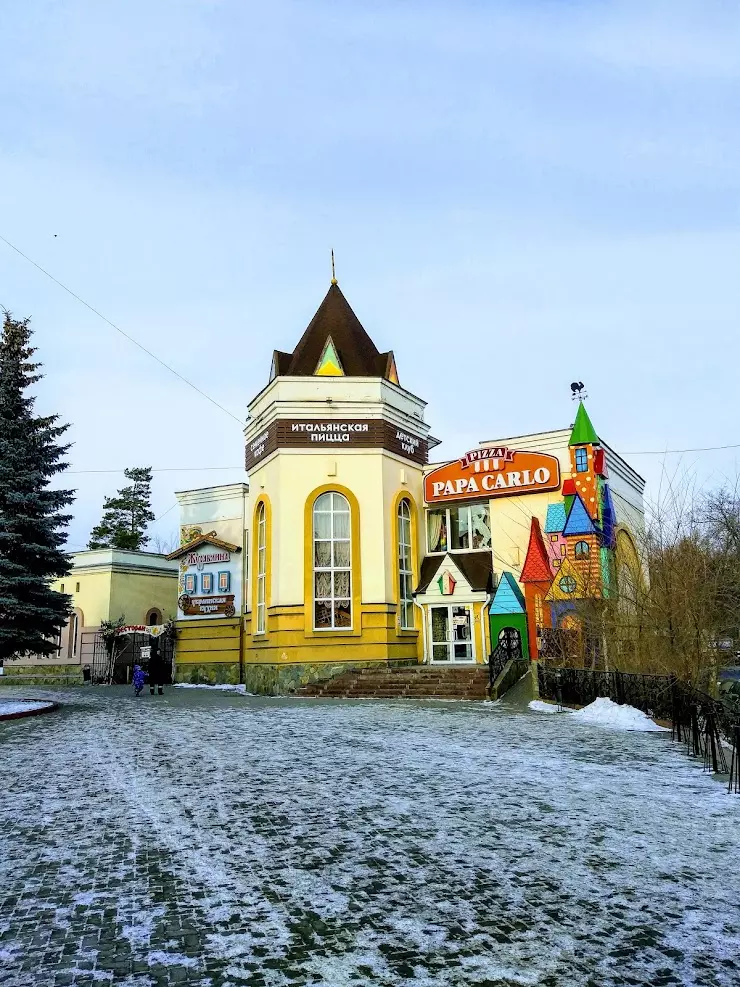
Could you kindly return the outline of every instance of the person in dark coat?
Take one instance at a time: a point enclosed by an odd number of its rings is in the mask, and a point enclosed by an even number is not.
[[[159,695],[163,695],[163,687],[166,673],[165,664],[160,655],[160,643],[157,637],[152,637],[149,663],[149,672],[150,694],[155,695],[155,685]]]

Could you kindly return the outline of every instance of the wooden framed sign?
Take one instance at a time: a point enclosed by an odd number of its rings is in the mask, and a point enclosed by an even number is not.
[[[513,450],[506,447],[492,447],[472,450],[459,459],[432,470],[424,477],[424,494],[426,503],[436,503],[513,496],[559,490],[561,483],[559,459],[549,454]]]

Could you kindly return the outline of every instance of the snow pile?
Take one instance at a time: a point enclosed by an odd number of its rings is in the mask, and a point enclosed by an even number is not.
[[[640,710],[628,705],[620,705],[605,697],[600,697],[587,706],[579,710],[565,710],[571,717],[583,723],[610,727],[614,729],[629,731],[658,732],[663,732],[669,729],[659,726],[646,714]],[[560,711],[556,704],[539,700],[533,700],[528,704],[530,709],[536,712],[547,713],[555,713]]]
[[[564,712],[556,704],[539,700],[533,700],[528,703],[528,708],[536,712],[551,713]]]
[[[174,687],[180,689],[196,689],[218,691],[235,692],[244,695],[253,695],[246,692],[246,686],[242,684],[218,684],[214,685],[204,684],[176,683]]]
[[[605,697],[600,697],[587,706],[570,714],[572,718],[584,723],[607,726],[628,731],[640,731],[663,732],[668,728],[659,726],[642,711],[628,705],[620,705]]]
[[[14,714],[49,708],[54,704],[51,702],[24,700],[6,700],[0,699],[0,718],[4,716]]]

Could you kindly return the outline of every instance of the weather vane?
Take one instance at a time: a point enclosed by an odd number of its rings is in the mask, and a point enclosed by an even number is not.
[[[331,284],[334,285],[338,284],[335,273],[335,263],[334,252],[332,248],[331,253],[332,275]]]
[[[572,382],[570,386],[572,394],[571,395],[573,401],[577,399],[582,402],[589,396],[584,390],[585,386],[583,382]]]

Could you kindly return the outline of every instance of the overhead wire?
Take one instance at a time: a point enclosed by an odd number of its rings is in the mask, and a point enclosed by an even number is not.
[[[162,472],[185,472],[208,471],[218,471],[245,470],[243,465],[233,466],[215,467],[204,467],[200,466],[180,467],[152,468],[151,472],[155,473]],[[123,468],[92,469],[86,470],[69,470],[65,471],[65,475],[102,474],[123,473],[127,467]]]
[[[183,383],[204,398],[239,424],[244,426],[244,422],[212,397],[111,320],[67,285],[52,274],[8,239],[0,233],[0,240],[27,262],[134,345]],[[661,456],[716,451],[722,451],[740,448],[740,443],[703,447],[695,447],[680,449],[652,450],[634,450],[622,452],[622,456],[654,455]],[[242,466],[226,467],[199,467],[153,468],[152,472],[223,471],[243,469]],[[103,469],[99,470],[78,470],[66,471],[72,475],[79,475],[101,473],[120,473],[122,469]]]
[[[740,443],[719,446],[707,447],[700,447],[689,449],[663,450],[663,451],[652,450],[633,451],[622,453],[621,456],[638,455],[656,455],[660,456],[676,454],[715,451],[740,448]],[[244,470],[244,465],[234,465],[219,467],[192,466],[184,467],[158,467],[152,468],[152,472],[182,472],[215,471]],[[118,468],[80,470],[68,470],[65,474],[72,475],[116,473],[124,472],[124,467]]]
[[[136,339],[105,316],[101,312],[22,251],[0,233],[0,239],[20,256],[106,323],[166,369],[172,374],[238,423],[244,426],[244,422],[191,381],[185,377],[146,347]]]

